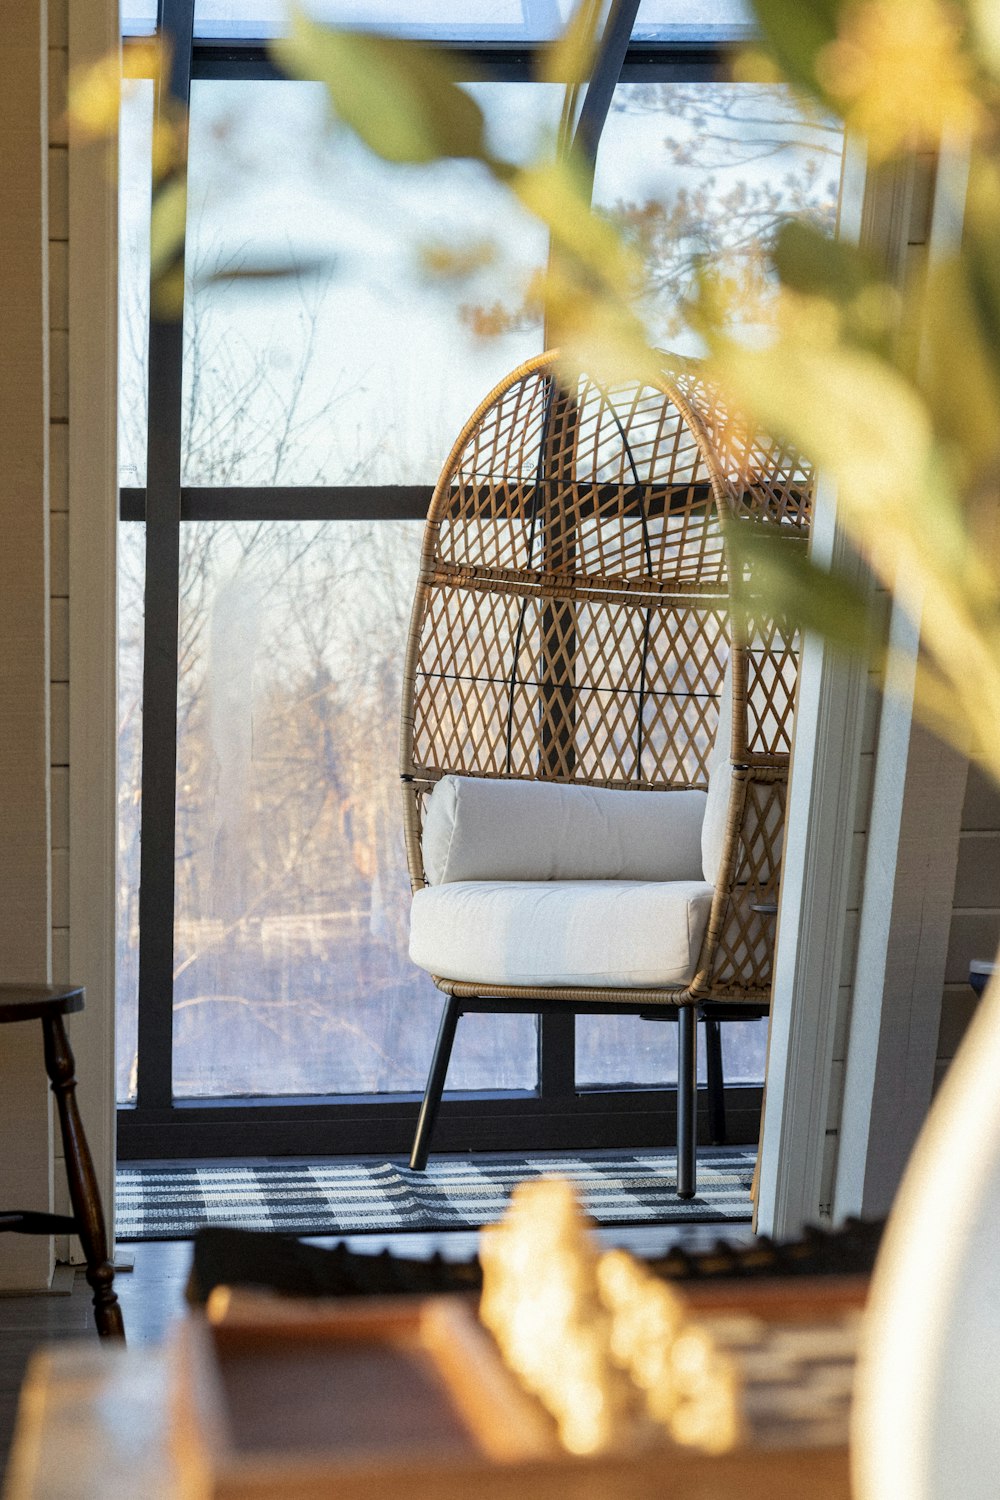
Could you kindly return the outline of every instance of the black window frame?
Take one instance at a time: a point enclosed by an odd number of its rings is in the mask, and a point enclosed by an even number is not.
[[[425,519],[432,486],[188,487],[180,483],[183,320],[165,321],[152,314],[149,331],[149,421],[146,486],[121,488],[119,520],[146,522],[146,549],[139,939],[137,1100],[118,1108],[118,1148],[121,1159],[217,1156],[404,1154],[409,1148],[419,1103],[419,1094],[195,1100],[174,1099],[172,1090],[174,885],[180,526],[202,520],[294,520]],[[575,1019],[556,1005],[525,1008],[539,1014],[537,1090],[446,1094],[435,1135],[435,1150],[605,1149],[662,1145],[676,1139],[676,1085],[594,1089],[575,1085]],[[725,79],[734,45],[746,39],[744,27],[707,39],[693,31],[665,42],[629,44],[628,33],[638,0],[613,0],[595,75],[585,99],[583,132],[594,159],[614,87],[621,82],[698,82]],[[194,36],[194,0],[158,0],[157,34],[170,44],[170,74],[159,82],[156,110],[175,100],[187,108],[192,80],[280,80],[264,40],[232,40]],[[469,64],[471,76],[499,81],[531,81],[539,49],[519,43],[485,42],[441,47]],[[740,1084],[725,1091],[732,1139],[756,1139],[762,1088]]]

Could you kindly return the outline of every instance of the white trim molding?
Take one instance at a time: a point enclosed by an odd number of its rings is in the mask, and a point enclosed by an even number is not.
[[[845,659],[816,636],[807,636],[802,649],[792,771],[786,815],[786,833],[769,1042],[766,1098],[762,1128],[756,1228],[777,1238],[792,1238],[819,1215],[843,950],[868,677],[864,662]],[[860,578],[861,570],[836,524],[836,503],[831,487],[821,480],[817,490],[812,555],[846,570],[852,561]]]
[[[876,1218],[887,1215],[907,1161],[931,1102],[968,761],[913,720],[913,690],[919,644],[918,630],[901,609],[894,608],[890,631],[893,672],[881,709],[844,1080],[832,1217],[838,1222],[850,1216]]]
[[[778,1238],[794,1237],[820,1214],[841,977],[844,961],[852,851],[868,680],[865,664],[834,653],[824,641],[808,635],[803,643],[789,791],[759,1169],[756,1228]],[[838,238],[878,248],[889,278],[898,276],[906,243],[912,194],[912,172],[868,173],[863,145],[849,136],[845,149],[838,220]],[[853,573],[858,584],[871,584],[838,525],[835,488],[821,476],[817,488],[811,550],[814,560]]]
[[[965,777],[963,758],[939,744],[913,720],[913,677],[918,649],[918,628],[894,605],[886,625],[895,663],[893,684],[881,703],[875,750],[872,801],[865,823],[857,820],[866,676],[862,665],[838,662],[816,642],[805,642],[789,799],[786,860],[776,957],[767,1096],[762,1132],[758,1228],[779,1237],[792,1237],[826,1210],[836,1222],[851,1214],[885,1214],[931,1097]],[[939,162],[910,160],[868,174],[862,194],[845,189],[841,200],[857,230],[842,218],[841,235],[858,240],[880,264],[887,281],[898,286],[913,268],[907,264],[911,244],[925,246],[928,262],[954,244],[960,230],[964,184],[963,152],[947,149]],[[854,828],[867,827],[856,952],[850,953],[846,916]],[[814,552],[834,559],[839,550],[834,497],[819,487]],[[930,232],[912,223],[921,173],[935,184]],[[842,1100],[832,1096],[840,1078],[834,1052],[839,1031],[846,1032]]]

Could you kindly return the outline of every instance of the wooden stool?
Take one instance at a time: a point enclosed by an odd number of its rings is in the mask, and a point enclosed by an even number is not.
[[[33,1234],[76,1233],[79,1237],[87,1263],[86,1278],[94,1293],[95,1320],[100,1337],[124,1339],[122,1313],[113,1287],[114,1273],[108,1250],[106,1227],[93,1164],[76,1101],[75,1065],[62,1016],[84,1009],[85,993],[81,987],[31,984],[0,984],[0,1025],[40,1019],[43,1028],[45,1066],[57,1104],[73,1216],[25,1211],[0,1211],[0,1230]]]

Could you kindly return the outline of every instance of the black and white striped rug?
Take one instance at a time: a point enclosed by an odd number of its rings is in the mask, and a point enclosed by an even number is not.
[[[676,1160],[673,1152],[598,1153],[437,1159],[421,1174],[389,1161],[236,1162],[222,1165],[131,1163],[118,1167],[116,1195],[116,1234],[119,1241],[186,1239],[208,1225],[313,1235],[404,1232],[476,1228],[499,1218],[516,1183],[555,1172],[575,1182],[589,1214],[600,1224],[748,1222],[751,1215],[750,1189],[756,1152],[746,1147],[706,1147],[699,1151],[696,1197],[686,1202],[676,1198]]]

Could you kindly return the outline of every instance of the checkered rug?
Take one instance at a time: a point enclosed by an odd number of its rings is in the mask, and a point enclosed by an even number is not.
[[[424,1174],[391,1162],[272,1162],[182,1166],[134,1163],[118,1167],[116,1197],[116,1230],[119,1241],[186,1239],[208,1224],[302,1235],[473,1229],[498,1219],[516,1183],[556,1172],[573,1179],[592,1218],[603,1224],[749,1221],[751,1210],[749,1192],[756,1155],[750,1148],[720,1147],[699,1150],[696,1198],[686,1202],[675,1197],[676,1161],[673,1151],[432,1160]]]

